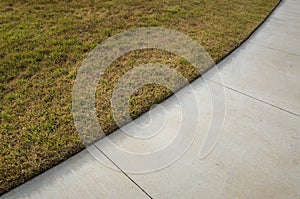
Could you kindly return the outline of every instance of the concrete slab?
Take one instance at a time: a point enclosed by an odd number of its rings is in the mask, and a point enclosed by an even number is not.
[[[193,85],[199,97],[200,113],[199,127],[196,139],[190,148],[179,160],[165,168],[154,172],[138,174],[128,173],[130,177],[154,198],[265,198],[296,198],[300,196],[300,166],[300,144],[299,139],[300,117],[291,114],[228,89],[226,91],[226,102],[227,113],[223,132],[215,148],[207,158],[199,159],[200,146],[203,141],[210,122],[212,111],[210,95],[203,80],[199,79]],[[119,131],[108,137],[114,144],[124,150],[133,152],[140,151],[146,153],[156,151],[169,144],[170,135],[176,136],[177,126],[170,125],[159,133],[163,136],[158,135],[159,145],[151,139],[142,140],[130,138]],[[128,168],[128,160],[113,153],[114,149],[102,141],[95,144],[116,163],[122,170]],[[167,118],[171,124],[180,112],[177,108],[176,100],[170,98],[168,103],[173,103],[173,107],[163,103],[167,111],[175,115]],[[180,106],[184,108],[190,107],[189,100],[193,94],[186,89],[179,94],[179,98],[186,98]],[[159,123],[162,118],[152,117],[151,123]],[[149,118],[144,117],[143,121],[137,121],[138,124],[148,122]],[[163,115],[164,109],[153,109]],[[207,82],[217,87],[221,85]],[[146,166],[152,163],[144,162]]]
[[[300,9],[299,2],[292,0],[288,1],[283,1],[279,7],[277,8],[276,12],[272,14],[268,20],[260,27],[258,32],[253,35],[248,41],[249,42],[259,44],[271,48],[281,51],[287,52],[296,55],[300,55],[300,36],[299,32],[300,22],[300,16],[299,11]]]
[[[51,169],[17,188],[2,196],[3,199],[30,198],[34,199],[39,198],[43,199],[64,198],[80,199],[85,198],[128,198],[148,198],[146,194],[144,193],[111,163],[107,159],[106,164],[110,164],[110,167],[114,167],[114,170],[101,164],[85,150],[84,150],[61,164]],[[88,150],[92,151],[96,149],[93,147]]]
[[[263,101],[270,104],[283,109],[297,115],[300,115],[300,80],[299,82],[300,71],[300,12],[299,14],[300,5],[298,1],[291,0],[287,1],[283,1],[276,10],[251,38],[237,50],[218,65],[224,82],[217,80],[216,75],[210,71],[203,76],[208,79],[215,81],[242,93]]]
[[[296,14],[292,14],[292,16],[289,15],[285,13],[282,13],[280,17],[280,15],[276,13],[276,15],[272,15],[268,20],[261,28],[262,29],[270,34],[279,35],[277,36],[283,35],[283,38],[290,36],[290,37],[299,38],[300,30],[300,21],[294,19],[296,15],[299,19],[300,17],[300,13],[298,17]],[[288,26],[288,28],[286,29],[281,27]],[[251,39],[247,41],[251,41]],[[255,36],[254,34],[253,39]]]
[[[273,33],[263,32],[265,33],[258,34],[254,36],[252,40],[249,41],[252,43],[258,44],[262,46],[280,51],[289,53],[293,55],[300,55],[300,40],[297,36],[285,34],[277,33]]]
[[[300,7],[298,0],[282,0],[282,1],[278,8],[276,8],[276,13],[272,15],[275,15],[281,17],[282,15],[282,14],[290,16],[294,16],[299,17],[300,15],[299,11]],[[296,21],[298,20],[293,20]],[[298,21],[297,23],[299,23]]]
[[[262,47],[255,44],[247,43],[242,46],[238,50],[228,57],[218,65],[223,81],[223,82],[218,80],[215,72],[209,71],[205,74],[205,78],[224,84],[226,86],[266,102],[294,113],[300,115],[300,83],[299,79],[300,75],[300,56],[292,55],[267,48]]]

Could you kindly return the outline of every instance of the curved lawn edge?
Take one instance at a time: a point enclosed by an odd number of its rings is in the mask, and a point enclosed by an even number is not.
[[[250,33],[239,45],[234,48],[226,55],[217,61],[216,64],[220,63],[221,62],[226,58],[229,56],[240,47],[256,33],[261,27],[269,18],[274,12],[275,10],[279,8],[279,7],[282,3],[285,0],[279,0],[279,1],[275,6],[265,18],[256,28],[255,27],[251,33],[250,31]],[[206,70],[207,72],[210,68]]]
[[[54,163],[53,165],[46,168],[42,169],[44,171],[40,172],[37,172],[29,177],[23,177],[25,178],[21,182],[13,184],[10,185],[8,189],[7,188],[3,190],[2,188],[0,191],[0,195],[1,195],[18,186],[22,184],[36,176],[59,164],[68,158],[69,158],[79,152],[85,148],[81,148],[76,150],[77,152],[67,155],[66,158],[62,158],[61,160]],[[250,33],[243,41],[241,41],[239,45],[235,47],[228,53],[224,56],[219,59],[216,63],[218,63],[225,59],[225,58],[231,54],[238,48],[242,45],[258,30],[265,22],[269,17],[278,7],[282,2],[281,0],[276,4],[276,5],[269,13],[259,25],[251,32]],[[162,101],[166,100],[169,96],[165,98]],[[206,71],[210,69],[211,68],[207,68]]]

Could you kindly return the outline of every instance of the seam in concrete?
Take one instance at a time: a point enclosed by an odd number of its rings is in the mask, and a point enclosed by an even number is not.
[[[287,110],[283,108],[268,102],[255,97],[248,94],[242,92],[231,87],[224,85],[220,83],[203,77],[206,80],[222,86],[223,86],[228,89],[235,92],[245,96],[253,99],[262,103],[266,104],[282,111],[286,112],[295,116],[300,117],[300,115],[291,111]]]
[[[111,159],[102,151],[101,150],[96,144],[92,144],[110,161],[110,162],[120,170],[123,175],[124,175],[133,183],[146,195],[151,199],[153,199],[153,197],[148,193],[138,184],[131,178],[130,177],[127,173],[122,170],[115,162]]]
[[[300,56],[300,54],[297,54],[281,50],[267,46],[256,42],[250,41],[245,42],[251,44],[255,45],[268,49],[283,53],[295,56]]]

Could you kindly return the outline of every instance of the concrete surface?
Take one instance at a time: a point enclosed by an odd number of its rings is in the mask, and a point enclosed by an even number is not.
[[[219,141],[213,151],[204,159],[198,159],[201,144],[205,136],[206,131],[209,125],[211,115],[210,96],[202,80],[197,80],[198,88],[196,92],[200,95],[199,102],[203,105],[200,113],[201,117],[197,138],[189,150],[178,160],[168,167],[157,171],[144,174],[127,174],[153,198],[295,198],[299,197],[300,173],[300,145],[299,140],[300,118],[292,114],[228,89],[226,91],[227,111],[225,125]],[[156,138],[156,142],[150,140],[137,140],[118,132],[110,136],[110,140],[123,150],[149,152],[154,151],[169,143],[171,133],[162,131],[168,139]],[[96,145],[125,171],[128,167],[128,161],[114,153],[114,149],[100,141]],[[178,115],[179,111],[175,105],[171,107],[170,113]],[[185,100],[186,104],[181,105],[184,109],[189,106],[188,100]],[[159,122],[159,118],[152,118],[153,123]],[[188,96],[192,94],[184,91],[183,95]]]
[[[283,1],[270,18],[259,29],[252,37],[243,44],[240,48],[218,65],[222,75],[224,85],[237,91],[278,107],[291,112],[299,116],[300,114],[300,55],[300,3],[296,0]],[[206,78],[221,83],[216,79],[214,74],[207,73]]]
[[[300,62],[300,0],[285,0],[280,5],[266,22],[248,41],[229,56],[216,67],[194,82],[191,86],[180,91],[176,97],[171,97],[159,106],[135,121],[141,125],[151,123],[158,126],[163,120],[166,126],[157,134],[148,139],[136,139],[118,131],[109,136],[109,140],[122,149],[133,152],[147,153],[156,151],[163,148],[176,138],[178,126],[180,122],[180,108],[184,108],[192,121],[195,108],[191,101],[193,93],[191,87],[196,91],[200,118],[196,122],[198,127],[196,136],[191,146],[177,161],[165,168],[152,172],[136,174],[131,172],[125,172],[130,166],[134,166],[138,162],[131,162],[115,153],[106,140],[101,140],[88,150],[97,154],[97,158],[105,163],[100,163],[86,150],[19,187],[4,195],[3,198],[131,198],[291,198],[300,198]],[[213,151],[204,159],[199,159],[199,151],[210,125],[213,108],[211,98],[207,85],[214,88],[225,88],[226,98],[226,117],[222,133]],[[134,126],[129,125],[122,130],[137,132]],[[187,125],[184,135],[181,140],[188,140],[189,130]],[[219,67],[224,82],[218,80],[216,72]],[[149,129],[139,133],[144,136],[151,136]],[[144,161],[145,166],[151,166],[151,162]]]
[[[84,150],[61,164],[36,177],[30,181],[9,192],[0,198],[16,198],[49,199],[58,198],[56,199],[65,198],[76,199],[91,198],[95,199],[104,198],[150,198],[142,191],[110,162],[109,161],[105,162],[116,169],[114,170],[106,167],[100,163],[86,150]],[[94,147],[91,147],[89,151],[98,150]]]

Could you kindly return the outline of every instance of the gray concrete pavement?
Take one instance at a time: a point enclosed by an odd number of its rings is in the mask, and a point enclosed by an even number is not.
[[[283,2],[276,10],[274,14],[259,28],[259,30],[236,51],[230,56],[218,65],[222,75],[224,85],[237,91],[278,107],[295,114],[300,115],[300,83],[299,79],[300,71],[300,11],[300,5],[299,1],[289,0]],[[207,73],[206,77],[211,80],[220,82],[216,79],[214,74]]]
[[[3,198],[135,198],[289,198],[300,198],[300,62],[300,2],[296,0],[285,0],[275,11],[265,23],[253,36],[232,54],[225,59],[201,78],[192,83],[192,87],[197,95],[199,114],[197,134],[192,144],[184,154],[176,161],[166,167],[157,171],[138,174],[126,171],[137,163],[128,161],[125,157],[120,157],[104,138],[88,149],[103,163],[99,163],[86,149],[63,163],[4,195]],[[141,125],[150,123],[159,125],[163,119],[165,127],[157,134],[148,139],[136,139],[125,134],[120,130],[109,136],[110,141],[120,148],[135,153],[152,153],[168,145],[175,139],[180,122],[181,107],[185,109],[192,119],[194,108],[191,104],[193,92],[188,86],[176,95],[182,103],[172,97],[145,115],[137,119],[136,123]],[[207,85],[216,88],[225,88],[226,98],[226,115],[222,133],[212,152],[204,159],[199,159],[199,151],[210,125],[213,107],[210,94]],[[140,131],[140,135],[151,136],[151,130]],[[122,130],[135,132],[134,126],[129,125]],[[218,80],[216,68],[222,74],[223,81]],[[187,131],[183,140],[187,140],[190,135]]]
[[[129,179],[114,166],[111,162],[107,161],[106,164],[110,165],[113,169],[107,167],[100,163],[86,150],[84,150],[61,164],[36,177],[30,181],[9,192],[0,198],[23,198],[42,199],[65,198],[76,199],[91,198],[95,199],[104,198],[150,198],[142,191]],[[89,151],[98,150],[94,147],[91,147]]]
[[[299,194],[300,173],[299,160],[299,153],[300,147],[299,140],[300,118],[294,115],[226,88],[227,113],[223,131],[217,144],[211,153],[204,159],[199,159],[199,151],[210,123],[211,113],[210,95],[203,81],[197,80],[196,84],[203,85],[198,87],[196,92],[201,96],[198,102],[202,104],[200,115],[199,127],[197,137],[192,145],[180,159],[166,168],[153,172],[142,174],[136,174],[128,173],[128,175],[150,195],[154,198],[297,198]],[[169,130],[166,130],[160,133],[166,135],[146,140],[139,140],[128,137],[119,131],[109,137],[112,142],[124,150],[135,152],[141,152],[154,151],[169,144],[169,140],[175,137]],[[128,167],[127,159],[119,156],[111,147],[101,141],[96,145],[125,171]],[[166,105],[171,113],[176,116],[181,113],[178,109]],[[175,118],[169,120],[170,126],[164,129],[170,129]],[[185,100],[186,104],[180,105],[184,108],[189,106],[188,100]],[[183,92],[183,96],[188,96],[192,93]],[[159,119],[152,118],[154,123],[158,123]],[[172,132],[177,131],[175,126]]]

